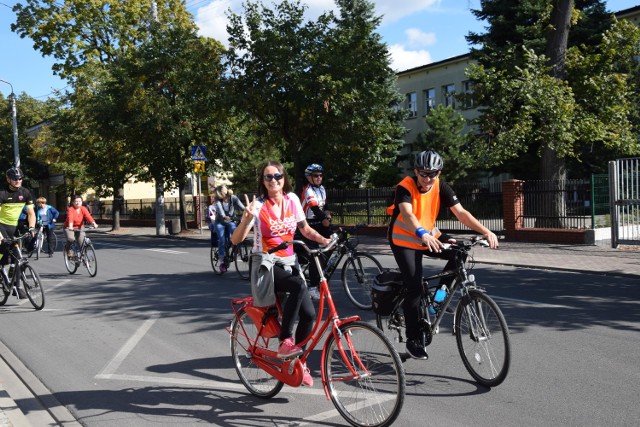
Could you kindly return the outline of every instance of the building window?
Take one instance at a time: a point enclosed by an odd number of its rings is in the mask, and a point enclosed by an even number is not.
[[[423,91],[424,95],[425,115],[427,115],[430,113],[431,109],[435,108],[436,104],[436,96],[434,87]]]
[[[470,109],[474,108],[473,101],[473,82],[471,81],[465,81],[461,84],[463,85],[463,107],[466,109]]]
[[[454,84],[450,84],[448,85],[442,86],[442,90],[443,98],[444,102],[443,103],[445,107],[450,107],[455,109],[455,86]]]
[[[417,96],[415,92],[411,92],[411,93],[406,94],[406,108],[409,112],[408,117],[411,118],[417,117]]]

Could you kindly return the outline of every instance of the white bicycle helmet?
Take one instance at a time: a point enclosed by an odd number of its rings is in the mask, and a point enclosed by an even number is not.
[[[443,166],[443,161],[440,155],[436,151],[432,150],[425,150],[417,155],[415,159],[414,168],[420,170],[442,170]]]
[[[312,173],[323,172],[323,167],[319,164],[315,164],[315,163],[307,166],[305,170],[305,176],[310,176]]]

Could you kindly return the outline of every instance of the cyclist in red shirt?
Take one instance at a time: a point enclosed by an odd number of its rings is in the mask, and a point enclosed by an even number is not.
[[[77,239],[79,244],[83,245],[85,236],[84,227],[85,221],[91,224],[95,228],[99,227],[89,212],[87,208],[82,205],[84,199],[79,195],[74,195],[72,198],[72,203],[67,209],[67,214],[64,226],[65,235],[67,240],[65,248],[69,257],[75,256],[71,248],[72,243]]]

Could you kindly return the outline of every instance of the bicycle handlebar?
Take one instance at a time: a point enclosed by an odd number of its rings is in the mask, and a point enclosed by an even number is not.
[[[338,233],[331,234],[331,242],[326,247],[322,248],[314,249],[310,249],[304,241],[300,240],[295,240],[283,242],[277,246],[267,251],[268,254],[271,254],[286,248],[291,245],[299,245],[303,247],[309,255],[315,256],[318,254],[326,252],[334,248],[338,242],[339,238]]]
[[[478,236],[473,236],[470,240],[453,243],[443,243],[443,250],[467,250],[476,245],[479,245],[485,247],[490,247],[489,242],[485,239]]]

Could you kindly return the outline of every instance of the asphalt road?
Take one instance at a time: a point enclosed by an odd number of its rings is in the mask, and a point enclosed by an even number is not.
[[[45,310],[35,313],[28,301],[19,303],[13,296],[0,310],[0,339],[52,393],[40,399],[57,400],[69,410],[82,425],[93,427],[114,426],[200,425],[245,426],[346,425],[322,392],[319,376],[319,350],[309,363],[317,384],[312,388],[295,389],[287,387],[276,397],[266,401],[251,396],[240,383],[231,364],[226,327],[231,317],[230,298],[249,294],[248,282],[240,281],[233,271],[223,276],[214,276],[209,263],[208,241],[116,236],[97,233],[93,239],[98,251],[98,276],[91,279],[85,269],[69,276],[64,267],[61,255],[32,262],[43,278],[47,298]],[[478,265],[474,270],[477,280],[501,306],[511,330],[513,358],[507,381],[492,390],[477,385],[463,367],[447,320],[429,348],[429,361],[407,361],[407,400],[395,426],[464,426],[637,425],[640,413],[636,398],[640,393],[640,369],[636,359],[640,326],[640,291],[636,279],[508,267]],[[372,314],[351,307],[337,281],[332,281],[332,290],[342,316],[358,313],[371,322]],[[379,256],[384,266],[393,266],[390,256]],[[22,409],[30,403],[17,401]],[[440,261],[425,261],[440,266]]]

